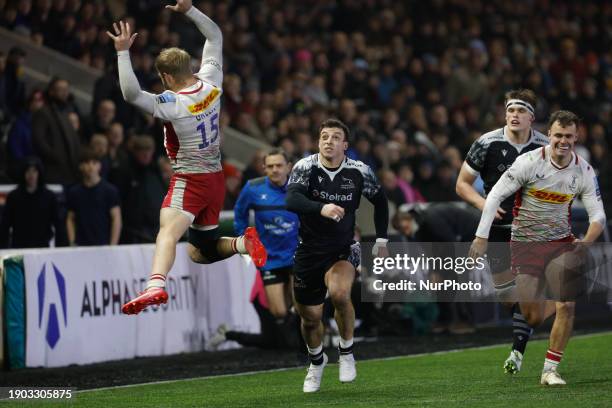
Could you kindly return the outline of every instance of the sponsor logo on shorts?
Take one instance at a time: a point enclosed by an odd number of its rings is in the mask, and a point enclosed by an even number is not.
[[[305,282],[300,278],[296,276],[294,276],[294,288],[301,288],[303,289],[307,287],[306,282]]]
[[[552,203],[557,203],[561,204],[569,201],[573,199],[573,194],[565,194],[557,192],[553,192],[545,190],[538,190],[533,188],[528,190],[527,194],[541,201]]]
[[[191,114],[196,115],[205,111],[216,98],[220,93],[219,89],[215,88],[202,100],[194,104],[188,106],[188,109]]]

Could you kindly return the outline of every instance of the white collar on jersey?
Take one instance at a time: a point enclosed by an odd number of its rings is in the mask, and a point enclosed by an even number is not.
[[[200,90],[203,86],[203,82],[199,79],[197,79],[197,81],[193,84],[180,90],[175,93],[180,94],[191,94],[196,92]]]
[[[502,134],[505,141],[507,142],[516,149],[519,154],[521,153],[521,149],[529,144],[533,141],[535,137],[535,133],[533,129],[530,129],[530,135],[527,141],[523,144],[515,143],[511,141],[506,132],[507,128],[507,126],[502,127]]]
[[[347,161],[347,157],[345,156],[340,166],[335,171],[331,171],[324,166],[321,162],[321,158],[320,153],[317,153],[317,164],[319,168],[321,168],[330,178],[332,182],[334,178],[343,168],[344,168]]]

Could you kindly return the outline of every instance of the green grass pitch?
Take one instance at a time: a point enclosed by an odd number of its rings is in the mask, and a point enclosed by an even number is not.
[[[522,370],[518,375],[510,376],[503,373],[502,365],[508,353],[508,346],[464,350],[382,360],[358,361],[358,378],[353,384],[339,384],[337,365],[330,365],[326,368],[320,393],[304,395],[301,390],[306,368],[220,377],[214,377],[78,393],[72,402],[36,404],[46,406],[107,407],[250,407],[387,407],[391,406],[462,407],[612,407],[612,332],[571,339],[559,371],[569,384],[564,387],[553,388],[540,386],[539,382],[547,341],[532,341],[528,347]]]

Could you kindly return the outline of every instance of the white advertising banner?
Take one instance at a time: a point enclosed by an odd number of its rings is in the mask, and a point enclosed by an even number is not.
[[[255,269],[249,258],[238,256],[210,265],[198,265],[191,262],[187,256],[185,244],[180,244],[177,250],[177,257],[166,284],[169,297],[167,304],[147,309],[136,316],[123,315],[120,310],[122,305],[143,289],[149,275],[153,256],[154,245],[52,249],[29,252],[24,254],[24,263],[26,286],[26,367],[57,367],[72,364],[83,364],[144,356],[153,356],[203,350],[205,342],[221,322],[237,329],[254,332],[259,331],[259,320],[249,301],[249,294],[254,279]]]

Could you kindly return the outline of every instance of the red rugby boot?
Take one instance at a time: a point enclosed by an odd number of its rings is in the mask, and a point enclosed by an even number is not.
[[[156,287],[152,287],[140,293],[140,295],[133,299],[128,302],[122,306],[122,312],[125,314],[138,314],[147,307],[153,305],[166,304],[168,297],[168,295],[164,288]]]
[[[244,243],[245,247],[252,259],[256,267],[259,268],[263,267],[266,262],[267,258],[267,252],[264,246],[261,242],[255,227],[247,227],[244,233]]]

